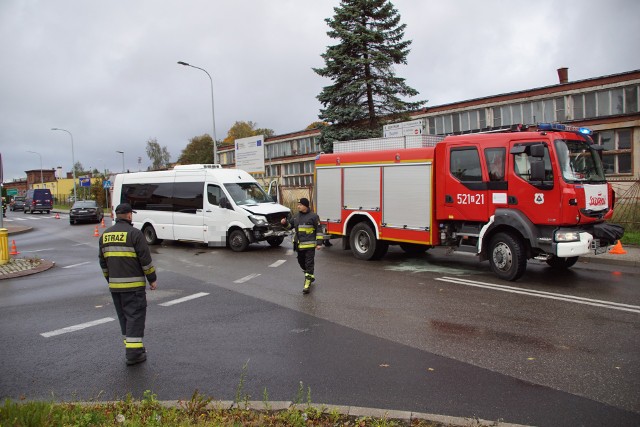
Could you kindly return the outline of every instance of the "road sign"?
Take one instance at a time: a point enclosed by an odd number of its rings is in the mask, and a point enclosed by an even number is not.
[[[90,178],[82,177],[80,179],[79,177],[80,186],[83,187],[90,187],[91,185]]]
[[[111,182],[110,180],[107,180],[103,181],[103,187],[104,189],[108,189],[111,188]]]
[[[13,188],[11,189],[7,189],[6,193],[8,197],[9,196],[16,196],[18,194],[18,190]]]

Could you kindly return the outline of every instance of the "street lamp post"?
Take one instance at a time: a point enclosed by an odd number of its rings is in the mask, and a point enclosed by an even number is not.
[[[43,170],[42,157],[40,153],[33,151],[28,150],[26,151],[30,153],[37,154],[40,158],[40,166],[41,184],[43,184],[44,183],[43,178]]]
[[[59,128],[52,128],[51,130],[63,131],[68,133],[69,134],[71,138],[72,156],[72,168],[73,184],[73,188],[74,202],[77,201],[76,179],[75,168],[74,146],[74,144],[73,137],[71,132],[65,129]]]
[[[125,166],[124,155],[124,151],[120,151],[116,150],[116,152],[121,154],[122,156],[122,173],[125,173]]]
[[[213,131],[213,153],[214,163],[218,163],[217,152],[217,142],[215,122],[214,96],[213,93],[213,84],[211,75],[204,69],[190,64],[182,61],[176,62],[181,65],[191,67],[202,71],[207,74],[210,80],[211,92],[212,115]]]

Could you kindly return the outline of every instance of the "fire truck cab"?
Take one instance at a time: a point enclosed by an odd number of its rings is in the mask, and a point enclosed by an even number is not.
[[[398,244],[407,252],[422,252],[433,246],[447,246],[457,251],[475,253],[482,260],[489,260],[493,272],[501,279],[516,280],[525,273],[527,260],[533,258],[544,260],[553,268],[570,268],[580,256],[591,252],[601,253],[623,235],[622,227],[604,222],[612,216],[615,194],[605,179],[600,157],[586,130],[555,124],[538,126],[533,130],[449,136],[431,147],[334,153],[321,155],[316,161],[317,211],[329,234],[343,237],[344,247],[350,248],[357,258],[368,260],[382,258],[390,244]]]

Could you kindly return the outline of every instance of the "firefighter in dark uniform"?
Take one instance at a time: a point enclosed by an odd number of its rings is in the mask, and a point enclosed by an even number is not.
[[[150,251],[142,232],[132,225],[132,208],[130,204],[124,203],[116,206],[116,224],[106,230],[99,239],[99,260],[104,276],[107,280],[124,338],[126,359],[127,365],[134,365],[145,361],[147,357],[145,348],[142,341],[144,334],[147,304],[146,299],[146,281],[148,281],[151,290],[155,290],[157,277],[152,261]]]
[[[315,257],[315,251],[322,248],[323,238],[322,227],[320,226],[318,214],[313,213],[310,209],[310,204],[308,198],[300,198],[298,204],[298,213],[296,216],[282,219],[281,222],[287,229],[294,229],[294,248],[297,252],[297,260],[305,275],[303,294],[309,293],[311,283],[315,281],[314,273]]]

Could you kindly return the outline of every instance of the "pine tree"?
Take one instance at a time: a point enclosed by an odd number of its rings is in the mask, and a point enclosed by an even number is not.
[[[333,141],[381,136],[381,118],[401,117],[409,111],[420,108],[426,101],[407,102],[400,98],[417,96],[418,92],[406,84],[404,79],[395,76],[394,64],[405,64],[411,42],[403,40],[406,24],[400,24],[400,15],[389,0],[342,0],[340,5],[334,9],[335,17],[325,19],[330,28],[327,33],[331,38],[339,40],[338,44],[329,47],[322,56],[326,67],[313,69],[320,76],[329,78],[335,83],[324,88],[317,98],[325,108],[321,109],[319,118],[332,125],[322,129],[322,143],[324,151],[330,151]]]

